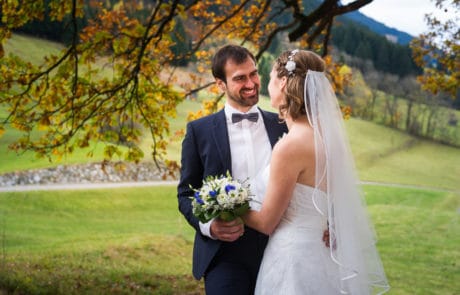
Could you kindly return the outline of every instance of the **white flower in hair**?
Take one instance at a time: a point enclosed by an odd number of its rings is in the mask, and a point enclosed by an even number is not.
[[[294,71],[296,67],[296,63],[294,61],[291,60],[287,61],[287,62],[285,66],[286,69],[289,73],[290,75]]]
[[[294,55],[300,51],[298,49],[294,49],[296,50],[291,51],[290,55],[288,56],[288,60],[286,63],[285,68],[288,72],[289,75],[293,75],[296,68],[296,64],[294,60],[293,59]]]

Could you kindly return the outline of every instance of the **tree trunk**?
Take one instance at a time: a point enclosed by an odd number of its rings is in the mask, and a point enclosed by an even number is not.
[[[413,102],[410,98],[408,101],[408,103],[406,117],[406,122],[405,127],[406,131],[407,131],[412,134],[411,121],[412,112]]]

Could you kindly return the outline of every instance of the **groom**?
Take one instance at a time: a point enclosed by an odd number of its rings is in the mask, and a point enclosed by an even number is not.
[[[285,125],[280,123],[277,114],[264,111],[258,108],[260,81],[254,56],[243,46],[228,45],[219,49],[212,61],[212,73],[218,86],[226,95],[226,103],[224,109],[216,113],[189,123],[182,145],[181,176],[178,188],[179,210],[196,230],[193,253],[193,274],[196,279],[204,278],[206,294],[253,294],[257,275],[268,237],[246,226],[239,219],[229,222],[225,222],[217,218],[205,224],[200,223],[193,215],[190,197],[194,194],[190,186],[200,189],[203,179],[209,175],[224,175],[229,170],[234,179],[244,180],[249,179],[251,191],[257,191],[260,184],[255,181],[258,175],[269,164],[272,147],[287,129]]]

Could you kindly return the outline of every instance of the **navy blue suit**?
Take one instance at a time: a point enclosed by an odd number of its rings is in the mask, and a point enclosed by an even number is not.
[[[267,240],[266,236],[246,226],[244,235],[235,242],[225,242],[211,239],[201,234],[198,218],[193,217],[190,196],[194,195],[189,185],[195,188],[201,187],[203,179],[209,175],[222,175],[231,170],[231,156],[225,112],[222,110],[214,114],[188,123],[185,137],[182,144],[181,175],[178,190],[179,209],[188,221],[196,230],[193,253],[193,274],[196,279],[200,279],[205,276],[207,285],[209,280],[216,284],[213,290],[211,285],[206,287],[207,293],[212,293],[227,294],[252,294],[257,274]],[[280,123],[277,114],[260,110],[269,139],[272,147],[287,130],[286,125]],[[232,285],[219,285],[220,280],[225,281],[230,277],[234,278]]]

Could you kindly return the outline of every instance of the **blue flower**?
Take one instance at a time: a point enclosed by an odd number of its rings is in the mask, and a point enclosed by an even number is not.
[[[234,190],[237,188],[233,185],[229,184],[225,186],[225,190],[228,195],[229,191]]]
[[[217,196],[217,192],[214,190],[210,191],[209,190],[209,195],[214,198],[215,197]]]
[[[194,194],[195,199],[199,204],[203,205],[204,203],[205,202],[201,199],[200,194],[199,192],[195,192],[195,196]]]

